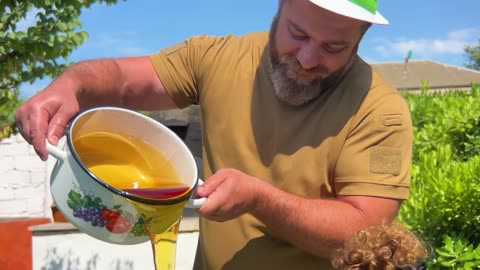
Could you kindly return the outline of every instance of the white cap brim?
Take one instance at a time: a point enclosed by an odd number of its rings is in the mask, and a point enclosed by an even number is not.
[[[320,7],[330,11],[344,16],[353,18],[359,20],[368,22],[376,24],[389,24],[388,20],[386,20],[377,10],[374,14],[363,8],[347,0],[309,0],[313,3]]]

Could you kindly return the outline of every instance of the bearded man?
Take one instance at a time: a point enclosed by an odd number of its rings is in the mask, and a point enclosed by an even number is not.
[[[196,194],[207,199],[200,208],[199,241],[194,269],[332,269],[328,257],[358,230],[394,219],[402,201],[408,197],[412,141],[412,127],[408,107],[398,91],[357,55],[360,40],[371,25],[388,23],[377,10],[377,0],[280,0],[270,31],[224,37],[196,36],[148,56],[85,61],[68,68],[46,88],[21,106],[16,113],[19,130],[26,140],[32,144],[40,157],[46,159],[45,139],[56,145],[68,121],[81,109],[97,106],[112,105],[138,110],[151,110],[181,108],[194,104],[200,104],[202,127],[204,184],[197,188]]]

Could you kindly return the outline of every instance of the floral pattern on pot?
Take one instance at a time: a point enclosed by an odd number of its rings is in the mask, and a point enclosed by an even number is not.
[[[73,212],[73,216],[87,222],[92,226],[97,227],[102,227],[112,233],[117,234],[127,233],[128,231],[129,236],[135,237],[140,236],[149,236],[144,220],[141,217],[135,218],[130,213],[121,211],[120,205],[116,205],[111,208],[107,208],[102,202],[101,198],[84,194],[79,191],[70,190],[67,203]],[[137,220],[133,225],[131,220]]]

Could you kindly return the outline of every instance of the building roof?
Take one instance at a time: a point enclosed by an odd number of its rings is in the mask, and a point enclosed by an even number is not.
[[[384,78],[395,86],[398,90],[413,90],[420,89],[422,85],[422,81],[428,81],[428,85],[430,89],[451,89],[466,88],[470,87],[471,83],[480,83],[480,72],[475,70],[448,65],[427,60],[418,60],[414,61],[409,61],[405,71],[405,66],[404,62],[381,63],[371,64]]]

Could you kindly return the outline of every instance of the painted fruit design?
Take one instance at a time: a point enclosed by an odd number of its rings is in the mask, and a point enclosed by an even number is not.
[[[147,236],[149,235],[146,229],[143,219],[139,217],[136,223],[132,224],[130,220],[135,220],[135,217],[129,213],[124,212],[120,209],[120,205],[116,205],[111,208],[107,208],[102,202],[100,198],[84,194],[71,190],[68,195],[67,205],[72,209],[74,217],[81,219],[91,224],[91,226],[104,228],[110,232],[116,234],[122,234],[128,232],[130,236]]]

